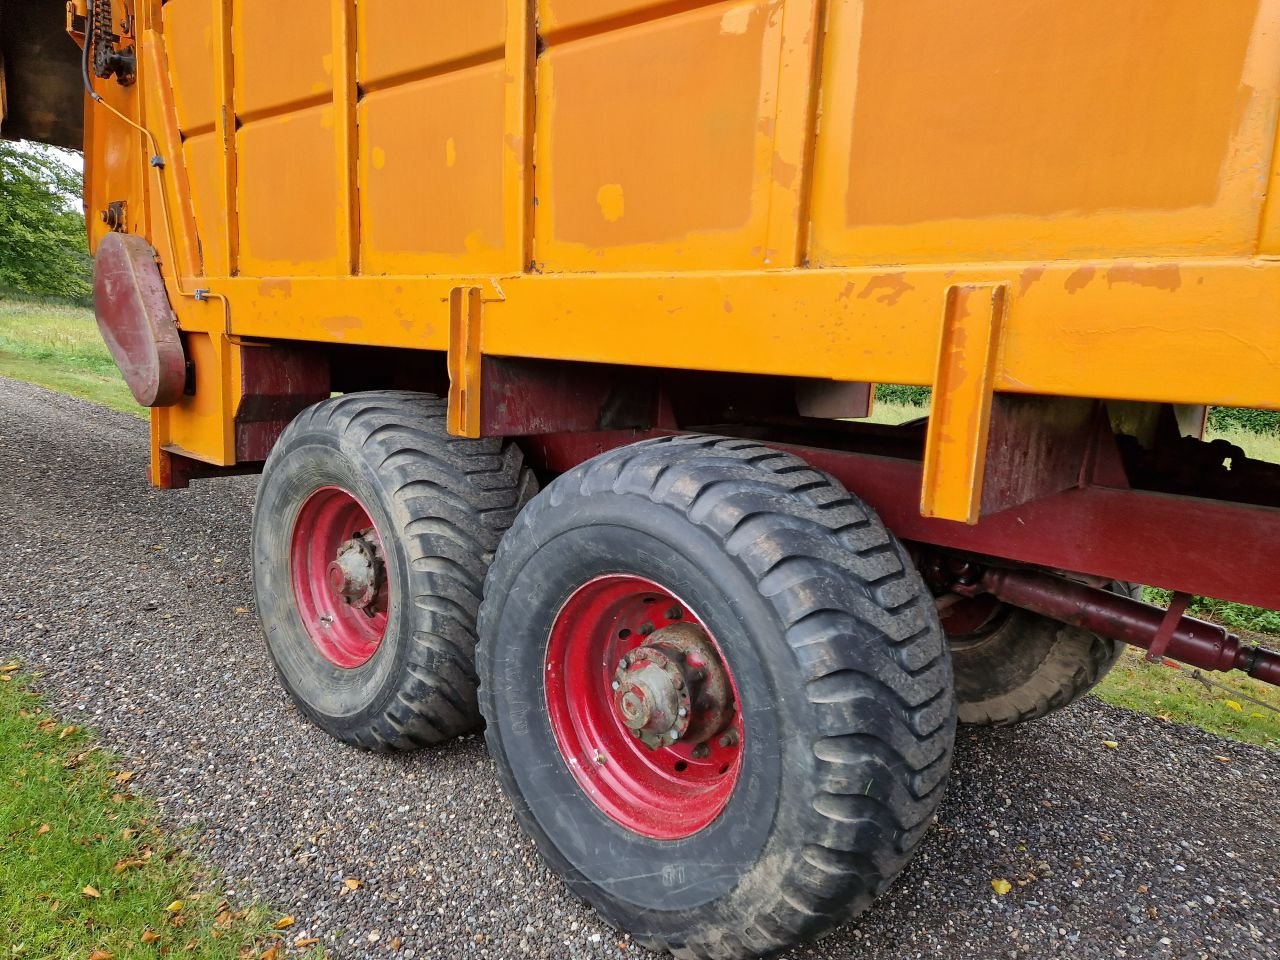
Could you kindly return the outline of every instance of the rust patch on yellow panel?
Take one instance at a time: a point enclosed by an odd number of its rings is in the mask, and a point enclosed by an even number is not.
[[[880,275],[872,277],[864,288],[858,295],[858,299],[867,299],[874,296],[878,302],[891,305],[896,305],[904,294],[914,289],[913,285],[906,281],[904,273],[893,273]]]
[[[1087,286],[1094,278],[1096,274],[1096,268],[1088,266],[1082,266],[1073,271],[1066,279],[1064,287],[1067,293],[1073,294]]]
[[[1123,264],[1107,269],[1106,278],[1108,285],[1120,283],[1132,283],[1168,291],[1176,291],[1181,285],[1181,270],[1178,264],[1146,265]]]
[[[258,285],[258,291],[262,296],[287,298],[292,294],[293,282],[291,278],[267,278],[260,281]]]
[[[488,64],[369,94],[359,105],[361,270],[373,273],[409,273],[454,270],[500,270],[504,244],[503,176],[505,79],[503,63]]]
[[[720,4],[551,46],[539,61],[536,259],[549,270],[627,268],[697,263],[698,268],[758,265],[758,252],[767,246],[768,182],[774,162],[772,145],[760,135],[761,122],[777,108],[762,99],[762,64],[776,62],[780,30],[772,16],[780,9],[777,0],[754,0],[748,3]],[[729,12],[734,31],[723,30]],[[767,83],[777,83],[775,64]]]
[[[1036,0],[1017,10],[1002,4],[957,3],[952,0],[868,0],[864,8],[847,211],[849,224],[903,224],[1007,214],[1039,215],[1112,208],[1165,210],[1212,203],[1217,196],[1229,139],[1239,119],[1241,67],[1258,4],[1244,0],[1213,4],[1197,0],[1118,4],[1111,0]]]
[[[367,87],[383,86],[402,78],[409,79],[443,67],[488,56],[493,59],[500,55],[504,43],[506,27],[506,0],[379,0],[355,5],[359,53],[358,80]]]
[[[1035,283],[1042,277],[1045,271],[1045,267],[1030,267],[1023,270],[1019,277],[1019,287],[1018,292],[1019,296],[1024,295],[1031,287]]]
[[[333,159],[333,109],[327,106],[246,123],[237,135],[239,171],[240,264],[248,275],[337,273],[343,261],[338,245],[338,187]]]
[[[277,4],[256,2],[252,0],[235,0],[233,12],[235,91],[235,110],[241,116],[278,110],[286,105],[309,101],[333,90],[333,42],[330,0],[291,0],[286,10]]]

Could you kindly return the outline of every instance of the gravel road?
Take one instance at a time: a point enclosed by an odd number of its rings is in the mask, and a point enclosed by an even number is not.
[[[184,492],[155,492],[146,485],[147,430],[142,421],[0,378],[0,518],[8,553],[0,586],[0,657],[22,657],[64,719],[91,725],[137,769],[136,789],[158,799],[170,827],[191,830],[193,848],[222,870],[237,897],[259,897],[298,918],[290,934],[323,936],[335,957],[498,958],[648,957],[565,893],[517,829],[479,737],[395,759],[365,754],[338,744],[304,722],[275,682],[253,614],[247,547],[254,479],[203,481]],[[1280,956],[1280,756],[1089,701],[1046,720],[1009,730],[961,733],[948,800],[912,866],[874,909],[819,944],[793,953],[795,960],[1036,957],[1273,958]],[[993,893],[994,877],[1015,884],[1005,897]]]

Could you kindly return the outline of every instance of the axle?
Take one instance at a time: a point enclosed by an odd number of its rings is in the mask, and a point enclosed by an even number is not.
[[[974,578],[971,564],[953,587],[953,591],[965,596],[989,594],[1006,603],[1037,613],[1143,649],[1157,648],[1154,652],[1202,669],[1224,671],[1238,669],[1264,682],[1280,686],[1280,653],[1241,643],[1239,638],[1222,627],[1186,615],[1174,619],[1161,608],[1061,577],[1028,569],[987,569]]]

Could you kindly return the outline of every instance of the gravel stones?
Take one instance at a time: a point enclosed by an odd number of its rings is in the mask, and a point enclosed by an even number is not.
[[[62,719],[90,725],[138,771],[132,786],[158,801],[169,827],[222,872],[236,897],[259,898],[298,918],[291,937],[318,936],[335,958],[580,958],[648,956],[568,895],[515,826],[479,737],[396,758],[345,748],[305,722],[277,686],[252,610],[247,541],[255,478],[196,482],[188,492],[153,491],[146,484],[147,430],[141,421],[36,388],[0,378],[0,522],[6,532],[7,566],[0,583],[0,657],[21,657]],[[881,960],[1051,957],[1270,958],[1280,955],[1280,850],[1275,840],[1280,794],[1280,755],[1086,700],[1062,713],[1018,728],[960,733],[949,797],[913,864],[869,913],[819,943],[790,953],[795,960]],[[1009,894],[994,893],[992,879],[1008,880]]]

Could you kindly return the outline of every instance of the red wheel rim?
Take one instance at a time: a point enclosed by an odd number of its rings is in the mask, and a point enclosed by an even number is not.
[[[620,574],[598,577],[579,588],[558,612],[548,641],[546,667],[546,703],[557,746],[578,784],[605,814],[628,830],[653,839],[674,840],[690,836],[714,822],[729,802],[742,768],[744,734],[737,687],[718,643],[689,607],[659,584],[640,577]],[[661,733],[670,714],[652,706],[662,698],[650,696],[648,718],[655,728],[638,731],[628,724],[626,712],[637,703],[637,691],[655,690],[668,697],[674,689],[687,712],[679,716],[671,732]],[[681,656],[670,656],[673,641],[688,641]],[[642,719],[632,712],[629,721],[633,726]]]
[[[366,509],[355,496],[337,487],[325,487],[312,494],[304,503],[295,522],[291,540],[291,578],[297,608],[306,632],[320,654],[336,667],[350,669],[365,665],[377,651],[388,627],[389,587],[381,538]]]

